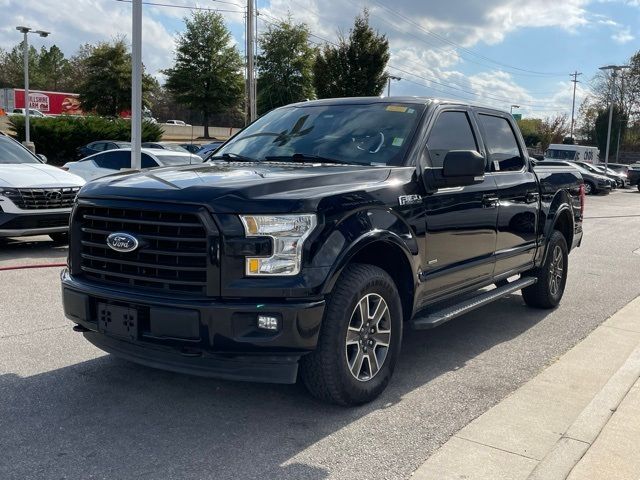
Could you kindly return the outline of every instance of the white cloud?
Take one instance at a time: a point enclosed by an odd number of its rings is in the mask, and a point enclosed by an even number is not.
[[[57,44],[69,56],[75,53],[80,44],[108,41],[117,36],[131,37],[131,4],[114,0],[78,0],[62,2],[58,0],[0,0],[0,8],[3,14],[0,30],[0,47],[11,48],[22,40],[14,26],[22,24],[50,31],[52,35],[46,39],[31,36],[29,41],[36,46]],[[145,5],[143,9],[143,62],[150,73],[157,75],[160,69],[166,68],[172,64],[175,43],[174,32],[170,32],[165,25],[176,21],[190,14],[190,9],[153,7]],[[244,20],[240,9],[234,9],[232,5],[202,1],[202,6],[227,10],[238,10],[237,14],[226,12],[222,13],[228,21],[237,24]],[[158,2],[187,6],[197,6],[198,0],[171,0],[171,2]]]
[[[635,39],[634,35],[631,34],[631,30],[628,26],[620,29],[614,33],[611,37],[614,41],[620,44],[624,44],[629,42]]]

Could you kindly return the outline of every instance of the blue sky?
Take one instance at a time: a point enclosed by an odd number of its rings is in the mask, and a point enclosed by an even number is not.
[[[505,108],[513,103],[522,106],[518,110],[526,116],[543,116],[570,111],[572,87],[569,75],[574,69],[581,72],[577,104],[587,94],[589,83],[601,65],[624,62],[640,48],[640,0],[396,0],[392,3],[381,0],[258,0],[259,29],[265,29],[267,24],[290,13],[294,19],[309,24],[315,42],[335,41],[338,31],[347,32],[355,15],[365,7],[370,10],[372,25],[389,38],[392,52],[389,71],[403,79],[392,84],[392,94],[439,96],[461,98]],[[0,27],[0,47],[9,48],[20,40],[15,25],[24,24],[52,31],[49,39],[33,38],[36,45],[57,43],[67,54],[73,54],[79,44],[97,42],[130,32],[130,3],[117,0],[0,0],[3,21]],[[154,74],[171,64],[175,33],[183,28],[182,17],[189,13],[189,9],[144,5],[143,59],[149,71]],[[227,10],[223,13],[240,49],[244,51],[243,4],[242,0],[148,0],[155,3]]]

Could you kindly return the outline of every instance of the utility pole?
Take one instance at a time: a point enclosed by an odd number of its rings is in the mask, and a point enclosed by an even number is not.
[[[256,118],[256,97],[254,60],[255,52],[255,23],[254,0],[247,0],[246,42],[247,62],[247,85],[246,89],[247,93],[247,105],[249,122],[253,122]]]
[[[132,77],[131,122],[131,168],[137,170],[141,169],[141,141],[142,119],[142,60],[141,56],[142,36],[142,0],[132,0]]]
[[[573,77],[572,84],[573,82],[573,93],[572,110],[571,121],[570,136],[572,140],[575,144],[574,137],[574,123],[575,103],[576,87],[578,82],[577,77],[583,73],[576,71],[569,75]]]
[[[610,96],[609,100],[610,104],[609,109],[609,115],[607,137],[605,159],[605,170],[608,166],[608,162],[610,147],[612,120],[614,100],[614,96],[615,82],[618,72],[624,69],[629,68],[629,66],[611,65],[606,66],[599,68],[604,71],[611,70],[612,72],[611,81]]]

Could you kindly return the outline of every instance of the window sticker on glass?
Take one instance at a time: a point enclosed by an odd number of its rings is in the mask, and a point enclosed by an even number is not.
[[[402,146],[403,142],[404,142],[404,138],[400,137],[394,137],[392,144],[392,146],[398,147]]]
[[[390,105],[386,107],[386,109],[387,111],[404,113],[407,112],[408,108],[409,107],[398,105]]]

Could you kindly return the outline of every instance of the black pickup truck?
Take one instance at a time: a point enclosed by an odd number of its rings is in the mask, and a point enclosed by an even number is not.
[[[255,381],[295,383],[299,374],[311,393],[327,401],[347,405],[369,402],[386,388],[399,356],[403,330],[430,328],[520,289],[527,305],[549,309],[559,304],[565,288],[569,251],[581,243],[584,188],[580,174],[573,167],[532,166],[516,123],[507,112],[432,99],[394,97],[321,100],[289,105],[269,112],[226,143],[205,164],[118,174],[89,183],[81,191],[71,218],[68,268],[61,274],[65,314],[86,339],[105,351],[145,365],[204,376]]]

